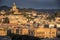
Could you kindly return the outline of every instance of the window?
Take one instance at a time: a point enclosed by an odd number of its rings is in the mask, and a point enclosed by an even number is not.
[[[58,20],[59,22],[60,20],[60,19]]]
[[[16,29],[16,34],[19,34],[19,29]]]
[[[38,34],[44,34],[44,32],[38,32]]]
[[[15,19],[18,20],[18,18]]]
[[[52,34],[55,34],[55,32],[52,32]]]

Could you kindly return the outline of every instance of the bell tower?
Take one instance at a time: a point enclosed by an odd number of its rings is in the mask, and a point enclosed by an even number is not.
[[[11,14],[18,14],[19,12],[19,11],[15,3],[16,2],[14,2],[12,7],[10,11],[11,12],[13,13]]]
[[[14,2],[12,7],[12,11],[17,11],[17,8],[15,2]]]

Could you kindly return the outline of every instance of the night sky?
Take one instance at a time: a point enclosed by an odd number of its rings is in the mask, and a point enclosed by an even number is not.
[[[13,2],[16,2],[17,7],[22,8],[28,8],[41,9],[60,9],[59,0],[0,0],[0,6],[5,5],[9,6],[10,8],[12,6]]]

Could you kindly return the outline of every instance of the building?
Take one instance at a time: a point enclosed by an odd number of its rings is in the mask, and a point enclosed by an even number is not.
[[[0,36],[7,36],[7,30],[3,29],[5,28],[0,28]]]
[[[44,38],[55,38],[56,36],[56,31],[58,31],[54,28],[39,28],[35,30],[35,36],[34,34],[35,37]]]
[[[2,10],[0,13],[0,14],[4,14],[2,15],[6,14],[5,10]]]
[[[59,22],[60,24],[60,17],[55,17],[55,21],[58,23]]]
[[[57,28],[60,28],[60,17],[55,17],[55,20]]]
[[[56,22],[52,20],[49,22],[49,28],[54,28],[56,24]]]
[[[17,9],[16,5],[14,1],[12,8],[11,7],[10,12],[12,12],[12,14],[21,14],[21,12],[19,12],[18,7]]]

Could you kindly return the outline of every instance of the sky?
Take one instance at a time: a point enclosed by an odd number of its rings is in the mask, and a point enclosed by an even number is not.
[[[5,5],[9,6],[10,8],[12,6],[13,2],[15,2],[17,6],[17,7],[22,8],[28,8],[41,9],[60,9],[60,7],[59,2],[60,4],[59,0],[0,0],[0,6]]]

